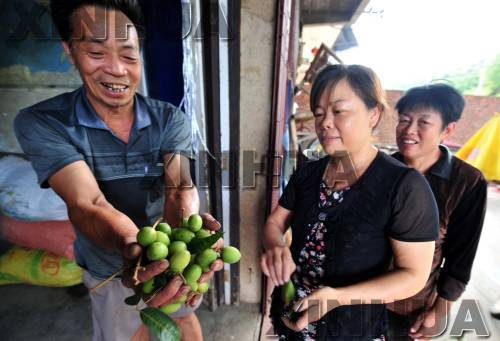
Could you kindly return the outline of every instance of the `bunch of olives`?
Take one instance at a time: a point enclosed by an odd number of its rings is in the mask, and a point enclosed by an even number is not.
[[[222,232],[215,233],[203,227],[203,220],[199,214],[193,214],[188,218],[184,218],[178,228],[171,228],[169,224],[165,222],[158,223],[156,227],[147,226],[140,229],[137,235],[137,242],[145,248],[145,257],[151,262],[165,259],[169,259],[169,267],[167,271],[143,283],[142,292],[146,294],[153,294],[163,288],[173,276],[180,275],[186,284],[190,287],[192,292],[200,294],[206,293],[210,285],[206,282],[198,284],[198,280],[204,272],[209,272],[213,262],[220,258],[226,263],[232,264],[238,262],[242,256],[236,247],[228,246],[219,250],[213,249],[217,241],[222,236]],[[188,295],[183,295],[173,303],[160,307],[161,311],[167,314],[175,312],[186,302]]]

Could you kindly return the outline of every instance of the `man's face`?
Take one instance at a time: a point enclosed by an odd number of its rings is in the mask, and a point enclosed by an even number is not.
[[[134,96],[140,81],[141,73],[141,64],[138,35],[135,28],[127,17],[121,12],[94,6],[84,6],[76,10],[72,18],[73,37],[71,45],[63,43],[71,61],[79,71],[89,100],[97,111],[113,109],[120,107],[132,105]]]
[[[443,127],[443,121],[441,116],[437,111],[426,109],[428,110],[417,110],[400,115],[396,129],[396,141],[401,154],[408,160],[415,160],[434,156],[436,152],[439,148],[439,144],[454,130],[455,123],[451,123],[447,127]]]

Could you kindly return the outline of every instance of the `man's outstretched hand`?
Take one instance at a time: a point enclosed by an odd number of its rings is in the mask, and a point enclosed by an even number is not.
[[[143,249],[142,245],[138,244],[135,238],[129,238],[125,243],[123,250],[123,254],[124,272],[122,278],[122,282],[124,286],[131,288],[136,292],[141,292],[141,287],[143,283],[168,270],[169,266],[168,260],[161,260],[153,262],[144,266],[140,266],[135,277],[136,266]],[[190,287],[184,283],[181,277],[178,275],[171,279],[167,285],[153,296],[151,295],[142,294],[144,302],[151,307],[158,307],[175,302],[180,297],[190,292]],[[221,224],[209,213],[205,213],[201,215],[204,228],[216,232],[221,228]],[[218,259],[210,266],[210,271],[202,274],[198,281],[200,283],[209,281],[213,276],[215,272],[223,269],[224,264],[222,260]],[[187,305],[196,307],[197,301],[201,298],[201,294],[194,293],[188,296]],[[222,249],[224,242],[222,238],[215,243],[214,248],[218,250]]]
[[[168,270],[169,266],[168,260],[161,260],[153,262],[144,266],[139,267],[136,278],[134,278],[136,266],[143,249],[137,242],[133,242],[125,245],[123,256],[125,270],[122,277],[122,282],[124,286],[131,288],[136,292],[141,292],[141,284]],[[189,292],[190,287],[184,284],[182,278],[179,276],[175,276],[164,288],[157,292],[154,296],[143,294],[143,300],[150,306],[155,307],[159,307],[166,304],[172,303],[179,297]]]

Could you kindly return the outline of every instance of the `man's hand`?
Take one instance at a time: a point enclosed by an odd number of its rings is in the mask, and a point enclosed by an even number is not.
[[[263,273],[271,279],[273,285],[278,286],[283,284],[290,280],[290,277],[295,270],[296,266],[291,255],[289,248],[286,246],[274,246],[265,251],[265,252],[261,257],[261,266]]]
[[[124,246],[123,258],[125,270],[122,278],[122,282],[124,286],[131,288],[136,292],[141,292],[141,283],[145,282],[168,269],[169,265],[168,260],[162,260],[153,262],[145,266],[140,267],[137,273],[137,279],[140,283],[135,283],[134,273],[138,259],[143,249],[137,242],[130,242]],[[179,276],[175,276],[167,285],[153,296],[143,294],[143,299],[149,306],[158,307],[171,303],[181,296],[188,293],[191,287],[184,285],[182,278]]]
[[[207,213],[206,213],[201,214],[201,215],[203,223],[203,228],[216,232],[216,231],[220,230],[221,226],[221,225],[211,214]]]
[[[141,266],[137,273],[138,284],[135,283],[134,275],[137,262],[143,250],[142,246],[138,244],[134,238],[129,238],[126,242],[123,253],[124,266],[125,268],[122,280],[124,286],[134,289],[137,293],[141,291],[140,284],[168,270],[169,264],[167,260],[162,260],[153,262],[145,266]],[[172,303],[180,297],[190,292],[190,287],[184,284],[183,279],[179,276],[175,276],[165,287],[153,296],[143,294],[143,299],[149,306],[158,307]],[[213,276],[215,271],[223,270],[223,261],[218,258],[211,266],[210,271],[205,273],[199,278],[198,283],[208,282]],[[215,232],[221,228],[220,223],[208,213],[202,214],[204,228]],[[195,306],[202,294],[191,293],[186,303],[191,306]],[[222,238],[216,242],[214,249],[222,249],[224,242]]]
[[[219,260],[214,261],[210,268],[210,271],[202,274],[202,276],[198,279],[198,283],[203,283],[209,281],[213,276],[216,271],[219,271],[223,269],[224,264],[222,260],[218,259]],[[191,306],[192,307],[196,306],[199,299],[201,298],[202,294],[197,293],[193,293],[188,296],[187,302],[186,300],[187,305]]]
[[[123,252],[124,272],[122,279],[124,286],[134,289],[137,293],[141,291],[140,284],[147,281],[168,270],[169,264],[167,260],[162,260],[153,262],[145,266],[141,266],[137,273],[137,278],[134,279],[136,265],[140,256],[143,251],[143,247],[138,244],[135,237],[126,239]],[[143,294],[143,299],[149,306],[158,307],[172,303],[180,297],[190,292],[190,287],[184,283],[180,276],[175,276],[167,285],[153,296]],[[218,258],[211,266],[210,271],[205,273],[199,278],[198,283],[208,282],[213,276],[214,272],[223,269],[223,261]],[[214,231],[218,231],[221,227],[220,223],[208,213],[203,213],[202,216],[204,228]],[[202,294],[191,293],[186,303],[191,306],[195,306]],[[218,250],[223,248],[224,242],[222,238],[215,243],[214,248]],[[135,284],[136,279],[140,282]]]
[[[447,314],[451,305],[451,302],[439,297],[438,297],[430,309],[419,315],[410,329],[409,336],[414,339],[423,340],[428,340],[443,333],[446,329],[447,323]]]

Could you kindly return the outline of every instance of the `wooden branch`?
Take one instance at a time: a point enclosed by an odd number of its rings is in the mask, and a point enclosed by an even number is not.
[[[138,272],[141,266],[141,264],[143,255],[142,252],[136,264],[134,271],[133,278],[133,283],[135,287],[141,283],[139,279],[138,278]],[[153,225],[153,229],[156,229],[157,225],[164,219],[161,217],[157,219]]]
[[[138,278],[138,272],[140,268],[140,266],[142,259],[142,252],[136,264],[134,271],[133,278],[133,283],[135,287],[141,283],[139,279]]]
[[[94,287],[89,290],[91,294],[92,293],[99,289],[101,287],[105,285],[109,282],[114,278],[122,273],[125,269],[124,265],[123,267],[118,270],[110,276],[104,280]],[[142,254],[141,254],[135,268],[133,279],[134,281],[134,285],[138,285],[140,282],[138,279],[138,271],[140,267],[140,264],[142,260]],[[156,227],[162,220],[162,218],[158,218],[160,219],[157,219],[153,226],[153,228],[157,228]]]
[[[114,278],[119,275],[124,271],[125,267],[122,267],[114,273],[109,277],[92,288],[88,291],[91,293],[95,292],[97,290],[108,283],[109,282]]]

